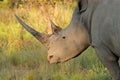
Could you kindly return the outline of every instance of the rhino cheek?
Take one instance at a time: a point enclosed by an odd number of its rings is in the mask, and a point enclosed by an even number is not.
[[[80,47],[74,46],[75,47],[71,50],[67,50],[70,51],[66,53],[68,54],[63,54],[65,55],[60,58],[60,62],[64,62],[69,60],[73,58],[78,56],[79,55],[85,50],[86,50],[86,47],[87,49],[89,45],[88,44],[84,45],[86,44],[81,44],[81,46]]]

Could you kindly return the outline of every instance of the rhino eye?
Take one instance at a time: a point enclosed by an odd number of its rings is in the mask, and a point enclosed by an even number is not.
[[[66,37],[64,36],[61,38],[66,39]]]

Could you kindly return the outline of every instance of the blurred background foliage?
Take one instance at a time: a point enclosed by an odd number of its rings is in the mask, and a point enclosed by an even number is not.
[[[56,4],[67,4],[65,3],[71,4],[75,1],[78,1],[76,0],[0,0],[0,7],[3,8],[18,8],[25,7],[25,5],[28,6],[28,5],[33,7],[34,6],[38,7],[39,6],[44,4],[45,5],[50,5],[54,6]]]

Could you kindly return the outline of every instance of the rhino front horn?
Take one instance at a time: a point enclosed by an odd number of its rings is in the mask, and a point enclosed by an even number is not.
[[[45,44],[47,41],[47,35],[43,34],[42,34],[39,32],[35,30],[25,23],[16,15],[15,16],[16,18],[23,27],[29,32],[37,39],[43,44]]]

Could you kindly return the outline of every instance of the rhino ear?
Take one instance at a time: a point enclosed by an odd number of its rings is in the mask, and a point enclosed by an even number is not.
[[[85,12],[88,6],[88,0],[78,0],[78,5],[80,13],[84,12],[84,10]]]
[[[53,34],[56,33],[57,33],[63,29],[61,28],[60,27],[55,25],[52,20],[50,20],[51,26],[51,27]]]

